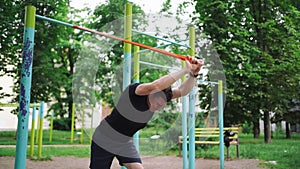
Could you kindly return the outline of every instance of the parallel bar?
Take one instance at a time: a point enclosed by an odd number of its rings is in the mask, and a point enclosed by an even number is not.
[[[160,49],[159,49],[146,45],[135,42],[121,38],[111,35],[101,32],[91,29],[83,27],[76,25],[69,24],[64,22],[53,19],[52,19],[38,15],[36,15],[37,17],[38,18],[46,20],[50,22],[51,22],[64,25],[66,26],[85,31],[92,33],[98,34],[98,35],[102,36],[116,40],[124,42],[124,43],[128,43],[132,45],[138,46],[142,48],[148,49],[156,52],[161,53],[165,55],[169,56],[182,60],[186,60],[190,61],[192,59],[188,56],[184,56],[179,54],[173,53]]]
[[[172,43],[168,43],[166,44],[157,46],[154,48],[162,48],[172,45]],[[140,50],[139,53],[143,53],[149,51],[149,49],[143,49],[145,50]],[[176,42],[178,43],[184,41],[186,41],[186,38],[185,40],[180,40]]]
[[[19,107],[20,104],[18,103],[0,103],[0,107]],[[31,107],[29,108],[32,108],[36,106],[39,106],[39,104],[32,103],[28,105]]]
[[[189,48],[191,47],[185,44],[181,44],[174,41],[173,41],[160,37],[145,33],[146,32],[141,32],[136,30],[132,30],[133,32],[144,35],[157,39],[168,42],[172,44],[179,45],[177,46],[182,46],[188,48]]]
[[[180,70],[177,68],[166,66],[155,64],[149,62],[139,61],[139,63],[152,66],[162,68],[167,69]]]
[[[208,81],[200,80],[200,79],[196,81],[199,83],[205,83],[214,84],[218,85],[220,83],[216,82]]]
[[[25,22],[24,31],[23,43],[22,62],[22,66],[20,86],[20,95],[18,116],[17,137],[16,148],[15,169],[26,169],[26,155],[28,139],[28,128],[30,100],[31,85],[32,75],[32,69],[34,45],[35,18],[36,8],[33,6],[26,6]]]
[[[65,26],[72,27],[75,25],[71,24],[61,21],[49,18],[44,16],[38,15],[36,15],[36,18],[43,19],[44,20],[58,24],[64,25]]]

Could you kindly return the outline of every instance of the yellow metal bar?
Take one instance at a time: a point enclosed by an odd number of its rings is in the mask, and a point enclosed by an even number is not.
[[[0,107],[13,107],[11,108],[15,107],[19,107],[19,103],[0,103]],[[35,106],[39,106],[39,104],[37,104],[31,103],[30,106],[30,108],[33,108]]]

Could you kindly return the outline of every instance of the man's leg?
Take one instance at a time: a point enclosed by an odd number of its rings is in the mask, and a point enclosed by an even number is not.
[[[141,163],[123,163],[124,166],[128,169],[144,169]]]
[[[144,169],[142,165],[142,162],[140,158],[139,157],[137,158],[126,157],[120,156],[116,155],[118,156],[116,156],[118,160],[120,165],[123,166],[124,166],[128,169]]]
[[[110,169],[113,159],[115,156],[115,155],[105,150],[96,144],[97,143],[92,142],[91,147],[91,154],[90,165],[90,169]]]

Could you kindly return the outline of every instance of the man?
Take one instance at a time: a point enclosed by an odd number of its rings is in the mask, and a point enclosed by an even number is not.
[[[142,163],[138,153],[133,143],[132,137],[134,133],[143,128],[144,128],[153,115],[155,111],[160,110],[171,100],[188,94],[195,84],[196,77],[204,62],[201,60],[191,58],[190,61],[186,61],[186,66],[182,69],[176,72],[171,73],[156,80],[150,83],[140,84],[131,84],[123,91],[117,104],[110,115],[105,118],[95,130],[91,147],[91,156],[90,169],[109,169],[115,156],[118,160],[120,165],[124,166],[128,169],[143,169]],[[188,73],[189,77],[177,88],[171,89],[171,85]]]

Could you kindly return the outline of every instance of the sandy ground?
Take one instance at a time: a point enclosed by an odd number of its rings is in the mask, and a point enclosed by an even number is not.
[[[62,157],[52,157],[52,161],[34,161],[27,159],[27,165],[26,169],[88,169],[89,163],[89,158]],[[170,156],[157,156],[153,157],[142,157],[143,164],[145,169],[182,169],[182,158],[178,157]],[[234,159],[229,161],[225,161],[225,169],[263,169],[258,167],[260,162],[259,160],[251,159]],[[218,160],[196,159],[196,169],[220,169],[220,163]],[[15,162],[14,157],[0,157],[0,169],[14,169],[14,163]],[[120,169],[118,163],[115,159],[111,168],[112,169]]]

